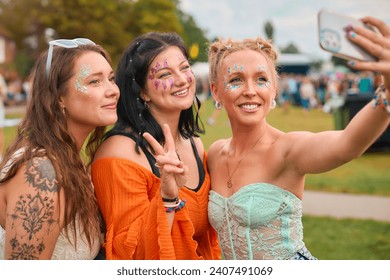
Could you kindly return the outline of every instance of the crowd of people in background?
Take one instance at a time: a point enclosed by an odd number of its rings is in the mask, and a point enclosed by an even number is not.
[[[31,85],[30,80],[30,76],[24,79],[15,71],[7,71],[0,69],[0,74],[1,86],[0,91],[1,89],[2,101],[4,106],[25,105],[28,99],[29,94]]]
[[[304,111],[312,109],[322,109],[325,113],[330,113],[336,108],[342,106],[347,95],[358,94],[373,94],[375,89],[379,84],[379,76],[367,71],[355,72],[341,72],[334,71],[322,73],[315,72],[306,74],[281,72],[280,74],[278,103],[287,113],[289,106],[301,106]],[[23,79],[16,71],[7,72],[0,69],[1,91],[4,106],[25,105],[28,99],[30,88],[30,77]],[[197,96],[202,103],[211,97],[208,80],[208,76],[197,77]],[[218,114],[210,116],[207,122],[209,125],[213,125]]]
[[[310,74],[282,73],[280,75],[278,104],[287,112],[290,105],[302,107],[305,112],[311,109],[322,109],[324,112],[329,113],[343,105],[347,95],[364,94],[372,95],[374,91],[379,85],[379,76],[367,71],[360,72],[339,72],[325,73],[321,74],[317,73]]]
[[[281,72],[278,88],[278,92],[277,105],[282,108],[286,114],[291,106],[298,107],[302,107],[303,112],[306,113],[310,110],[316,109],[321,110],[326,113],[331,113],[343,106],[348,95],[363,95],[372,96],[375,90],[380,84],[379,75],[366,71],[355,72],[349,71],[334,71],[330,72],[310,72],[306,74]],[[200,75],[197,78],[197,96],[202,103],[209,99],[212,99],[208,80],[208,76]],[[215,109],[207,119],[208,125],[213,126],[221,111]]]

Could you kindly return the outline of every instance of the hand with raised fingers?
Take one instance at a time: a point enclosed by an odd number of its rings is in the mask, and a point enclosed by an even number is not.
[[[353,26],[351,30],[349,30],[348,35],[349,39],[363,48],[377,58],[377,61],[366,62],[362,61],[351,61],[347,64],[352,68],[358,70],[364,70],[380,72],[383,76],[385,85],[386,88],[390,89],[390,26],[383,21],[371,16],[368,16],[361,19],[364,23],[377,29],[380,32],[376,32],[367,28],[357,26]]]
[[[164,148],[150,133],[144,133],[143,135],[155,152],[156,166],[159,168],[161,185],[160,185],[162,197],[170,199],[178,197],[178,192],[179,188],[185,185],[187,181],[188,175],[188,169],[178,157],[176,152],[175,145],[169,126],[167,124],[163,124],[163,130],[165,139],[165,143]]]

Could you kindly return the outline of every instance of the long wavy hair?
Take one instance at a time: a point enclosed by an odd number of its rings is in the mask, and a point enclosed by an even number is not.
[[[111,65],[111,60],[107,52],[101,47],[97,45],[84,45],[69,49],[54,46],[52,63],[49,76],[46,75],[46,69],[47,51],[42,53],[32,70],[33,78],[31,97],[28,103],[25,115],[18,128],[17,136],[6,152],[0,170],[9,159],[20,149],[24,149],[23,155],[15,160],[12,166],[0,183],[6,182],[12,179],[20,167],[34,157],[46,155],[54,166],[59,186],[59,190],[63,190],[65,195],[65,210],[64,225],[69,225],[76,243],[76,217],[84,231],[90,247],[93,243],[93,239],[100,230],[101,225],[98,207],[88,172],[88,167],[105,131],[105,127],[97,127],[91,133],[86,144],[87,166],[81,156],[75,140],[68,130],[66,116],[62,111],[60,105],[60,98],[68,93],[69,80],[74,74],[75,61],[84,53],[92,51],[101,54]],[[66,234],[69,238],[68,226],[66,226]]]
[[[122,131],[128,131],[141,136],[137,138],[135,149],[139,154],[139,145],[147,146],[148,144],[142,136],[143,132],[148,132],[158,141],[163,145],[166,141],[161,127],[150,112],[145,106],[145,103],[140,94],[142,90],[145,90],[149,68],[155,57],[165,50],[169,47],[174,46],[178,47],[182,52],[184,56],[188,59],[188,52],[182,39],[177,33],[165,33],[151,32],[139,36],[132,41],[123,53],[118,66],[116,74],[116,81],[121,93],[117,107],[118,120],[113,128],[107,135],[108,137]],[[204,133],[204,127],[199,117],[200,101],[196,98],[192,106],[188,109],[182,111],[180,115],[179,124],[179,133],[184,139],[193,136],[199,137],[199,133]]]

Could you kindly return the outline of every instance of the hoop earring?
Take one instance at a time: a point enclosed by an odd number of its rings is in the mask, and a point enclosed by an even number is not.
[[[215,101],[214,105],[217,110],[221,110],[223,106],[221,102],[217,101]]]
[[[65,106],[63,106],[62,105],[61,110],[64,116],[66,114],[65,110]]]
[[[273,99],[271,105],[270,109],[271,107],[271,109],[275,109],[277,104],[276,103],[275,99]]]

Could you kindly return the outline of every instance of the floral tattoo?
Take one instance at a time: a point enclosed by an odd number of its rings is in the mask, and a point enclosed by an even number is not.
[[[9,215],[12,221],[11,228],[18,228],[14,236],[10,241],[12,251],[9,259],[23,259],[30,260],[39,259],[39,255],[46,249],[44,241],[52,232],[55,226],[58,226],[58,220],[54,219],[55,203],[53,197],[58,195],[59,190],[55,170],[50,160],[45,156],[40,158],[35,158],[27,163],[25,174],[26,181],[35,190],[34,194],[29,193],[24,195],[20,195],[13,213]]]

